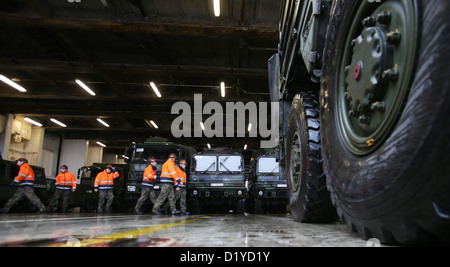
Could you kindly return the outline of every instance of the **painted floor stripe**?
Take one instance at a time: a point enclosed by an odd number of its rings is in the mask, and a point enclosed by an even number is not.
[[[187,224],[209,218],[211,218],[209,215],[204,217],[196,218],[195,219],[185,220],[173,223],[164,224],[133,230],[112,234],[85,239],[78,242],[73,241],[49,245],[49,247],[67,247],[74,246],[87,247],[94,246],[102,244],[107,244],[114,241],[124,239],[128,239],[135,238],[151,233],[182,225]]]

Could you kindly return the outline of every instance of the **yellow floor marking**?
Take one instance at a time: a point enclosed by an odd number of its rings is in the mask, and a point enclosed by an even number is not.
[[[186,224],[198,221],[212,217],[208,216],[203,217],[171,223],[158,225],[140,229],[133,230],[112,234],[90,238],[83,240],[79,242],[75,242],[74,243],[72,239],[71,242],[55,244],[48,246],[51,247],[68,247],[72,246],[81,247],[86,247],[93,246],[101,244],[106,244],[117,240],[130,238],[134,238],[151,233]]]

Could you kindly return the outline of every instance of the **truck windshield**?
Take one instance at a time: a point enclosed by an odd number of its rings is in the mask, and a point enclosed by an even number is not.
[[[134,157],[132,160],[134,162],[145,162],[147,161],[149,157],[154,157],[158,160],[167,160],[169,155],[172,153],[178,155],[179,151],[178,147],[172,146],[140,146],[136,148],[136,149]]]
[[[225,156],[219,156],[219,171],[224,172],[239,172],[243,171],[243,166],[242,157],[240,156],[234,156],[229,155]]]
[[[279,164],[280,163],[276,162],[276,159],[271,157],[263,157],[259,159],[258,164],[258,172],[261,173],[278,173],[279,171]]]
[[[215,156],[209,156],[197,155],[193,157],[194,161],[192,165],[192,169],[193,171],[204,172],[213,172],[217,170],[217,157]]]

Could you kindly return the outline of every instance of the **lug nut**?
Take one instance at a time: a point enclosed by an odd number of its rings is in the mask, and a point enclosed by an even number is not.
[[[386,36],[386,42],[394,45],[399,43],[400,41],[401,35],[399,31],[391,31],[393,32],[389,32]]]
[[[386,25],[390,23],[391,19],[391,12],[387,11],[387,12],[382,11],[384,12],[378,14],[377,16],[377,20],[379,23],[384,24]]]
[[[379,101],[372,103],[371,106],[371,110],[374,111],[379,111],[383,112],[384,111],[386,106],[385,103],[386,102],[377,102]]]
[[[359,123],[364,124],[369,124],[370,122],[370,117],[365,115],[361,115],[363,116],[359,116],[358,121]]]
[[[397,80],[399,73],[398,74],[398,69],[394,68],[396,69],[389,69],[384,71],[382,77],[384,79],[389,79],[395,81]]]
[[[371,16],[369,17],[368,17],[364,19],[363,20],[362,22],[363,26],[369,27],[377,25],[376,24],[376,18],[372,16]]]

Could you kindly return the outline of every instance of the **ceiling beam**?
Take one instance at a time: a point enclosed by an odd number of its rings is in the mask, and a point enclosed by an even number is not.
[[[7,14],[0,15],[0,25],[10,25],[26,27],[34,27],[56,29],[69,29],[85,31],[133,32],[134,33],[155,34],[186,36],[198,36],[221,37],[238,38],[257,39],[278,40],[278,30],[275,28],[264,28],[244,26],[216,25],[210,25],[202,23],[193,22],[189,23],[178,21],[171,22],[151,21],[145,21],[121,22],[109,20],[83,20],[56,18],[51,18],[41,17],[41,18]]]

